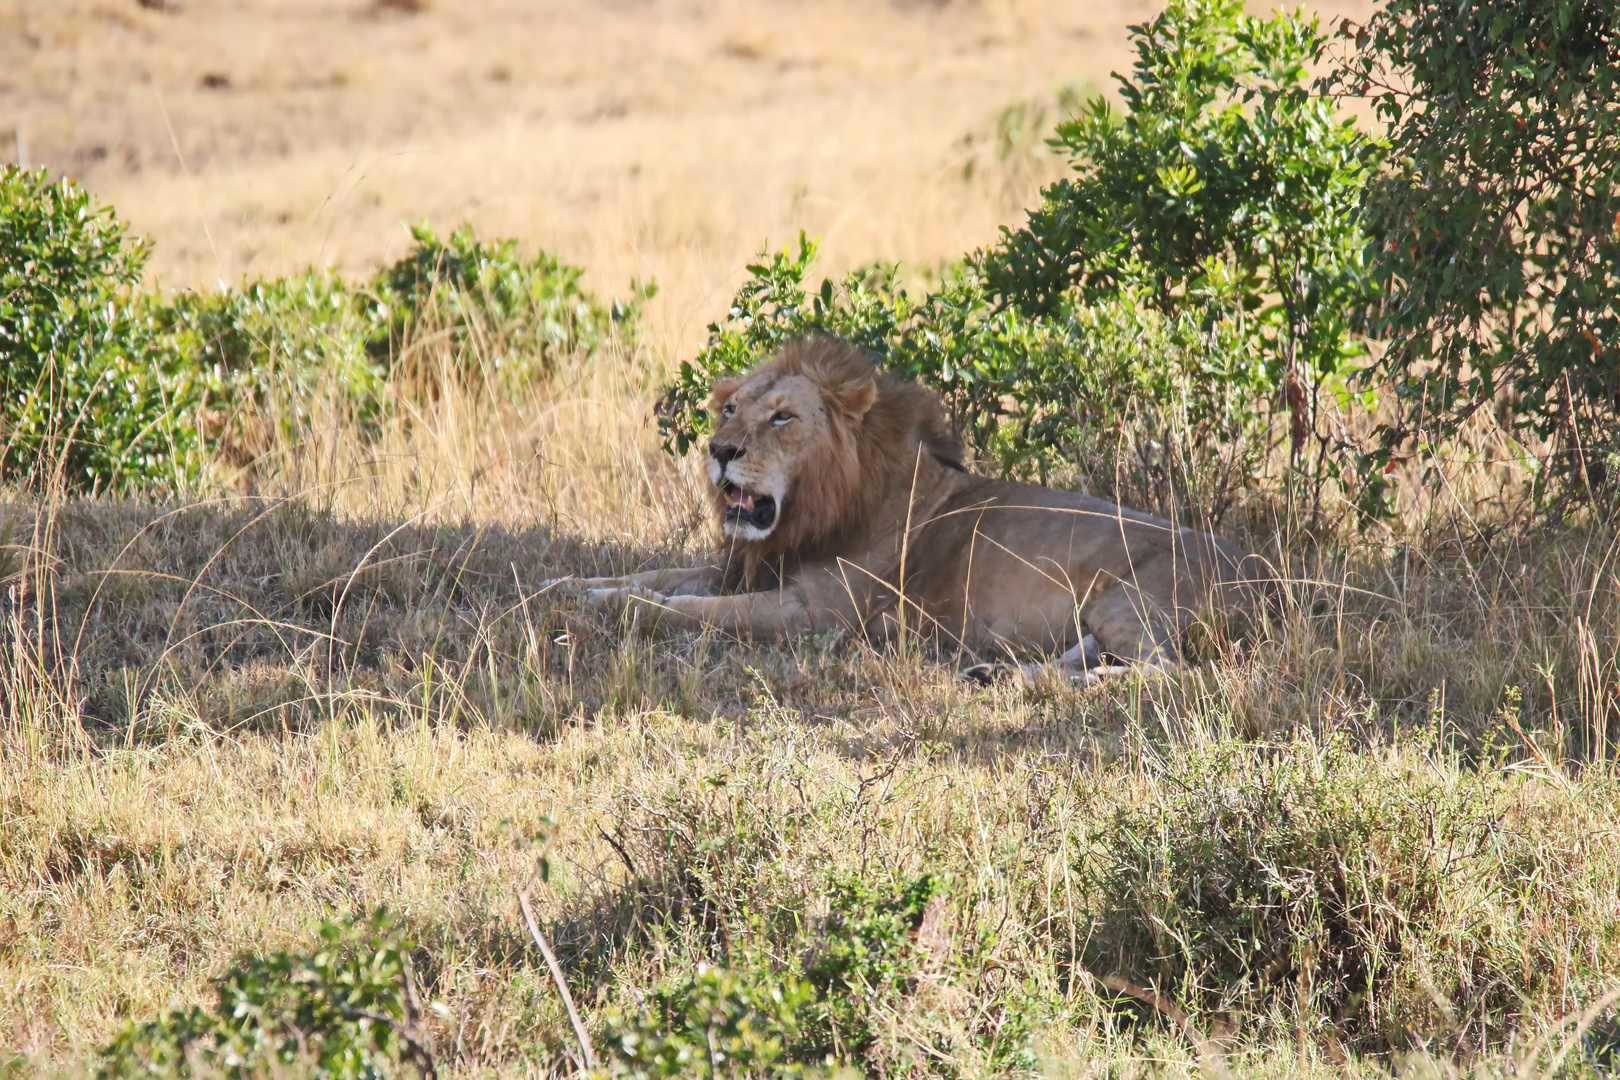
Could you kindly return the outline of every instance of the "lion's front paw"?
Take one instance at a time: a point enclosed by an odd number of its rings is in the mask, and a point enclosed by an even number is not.
[[[647,588],[632,586],[620,587],[590,588],[585,591],[584,596],[587,603],[595,609],[605,611],[614,611],[623,610],[636,600],[656,605],[662,605],[668,598],[663,594]]]
[[[987,686],[1010,680],[1016,686],[1027,689],[1064,682],[1079,688],[1087,688],[1102,682],[1102,676],[1125,671],[1125,667],[1101,667],[1092,669],[1060,663],[1030,664],[1015,664],[1003,662],[980,663],[961,670],[959,676],[978,685]]]

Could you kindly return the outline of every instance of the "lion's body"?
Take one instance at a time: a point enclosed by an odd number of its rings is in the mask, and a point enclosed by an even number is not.
[[[1078,662],[1082,637],[1089,631],[1103,651],[1126,661],[1174,663],[1181,631],[1206,605],[1249,607],[1255,568],[1242,550],[1214,536],[1080,494],[968,474],[936,394],[873,369],[860,352],[834,341],[814,339],[790,346],[745,378],[716,386],[714,408],[720,417],[707,461],[727,541],[715,566],[582,582],[602,604],[634,597],[657,604],[673,617],[740,633],[775,636],[842,627],[882,638],[906,629],[929,633],[978,653],[1040,653]]]

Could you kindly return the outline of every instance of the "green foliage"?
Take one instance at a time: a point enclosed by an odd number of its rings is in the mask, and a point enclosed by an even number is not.
[[[939,387],[977,454],[1005,474],[1046,478],[1054,472],[1078,473],[1080,482],[1217,517],[1241,488],[1253,484],[1266,447],[1267,396],[1279,389],[1291,414],[1296,462],[1312,461],[1317,481],[1333,464],[1317,414],[1321,390],[1342,390],[1361,349],[1351,338],[1347,314],[1364,289],[1358,205],[1375,148],[1310,87],[1309,72],[1327,47],[1316,21],[1292,12],[1255,20],[1229,0],[1178,0],[1153,22],[1134,29],[1138,53],[1134,80],[1122,80],[1123,116],[1100,99],[1057,132],[1077,174],[1048,188],[1023,229],[1005,232],[1000,245],[944,272],[940,286],[918,301],[897,286],[893,269],[871,267],[807,295],[803,281],[815,247],[801,236],[798,249],[762,257],[696,360],[684,364],[659,413],[667,448],[685,453],[707,428],[702,402],[713,377],[745,368],[786,338],[817,331],[849,338],[886,365]]]
[[[48,486],[58,478],[66,487],[122,491],[138,485],[171,483],[194,474],[204,450],[187,413],[206,390],[209,375],[168,354],[150,355],[147,330],[130,297],[140,281],[148,251],[106,207],[96,208],[89,194],[70,181],[51,182],[47,174],[7,166],[0,170],[0,444],[0,476]]]
[[[700,964],[692,978],[653,993],[647,1009],[635,1015],[610,1014],[605,1028],[606,1069],[610,1076],[649,1080],[664,1077],[769,1077],[801,1075],[802,1069],[791,1055],[799,1031],[801,1014],[812,998],[811,988],[800,981],[776,978],[767,972],[747,977],[731,970]]]
[[[465,225],[444,242],[424,225],[413,230],[414,247],[403,259],[356,286],[327,271],[256,281],[216,293],[138,293],[148,249],[130,238],[110,208],[96,208],[88,194],[71,183],[8,167],[0,176],[0,407],[5,432],[0,477],[43,485],[60,466],[65,487],[81,490],[183,487],[198,481],[211,458],[221,455],[243,465],[264,448],[266,425],[279,423],[283,439],[294,440],[308,427],[314,407],[338,404],[353,423],[372,425],[390,407],[390,386],[420,398],[436,394],[447,377],[505,398],[551,373],[564,356],[591,356],[614,331],[633,333],[640,302],[655,291],[638,285],[632,301],[603,307],[581,286],[582,271],[543,251],[524,259],[513,240],[482,244]],[[425,359],[429,343],[450,362],[436,367]]]
[[[1255,396],[1276,387],[1290,414],[1290,441],[1296,466],[1311,449],[1317,481],[1333,464],[1318,415],[1323,388],[1341,388],[1363,350],[1350,336],[1349,313],[1366,288],[1362,265],[1361,198],[1377,149],[1312,86],[1310,68],[1322,61],[1327,45],[1316,18],[1289,11],[1264,19],[1247,16],[1237,0],[1175,0],[1154,21],[1133,29],[1138,54],[1132,78],[1121,78],[1122,115],[1100,98],[1079,118],[1058,126],[1057,143],[1069,153],[1076,175],[1050,186],[1022,229],[1005,231],[1002,244],[981,260],[988,288],[998,299],[1036,316],[1062,319],[1072,305],[1124,299],[1152,307],[1166,317],[1191,316],[1214,335],[1224,333],[1242,362],[1220,364],[1206,382]]]
[[[368,350],[376,336],[374,316],[337,274],[311,271],[296,276],[252,282],[216,293],[145,294],[137,304],[149,334],[148,356],[200,374],[204,393],[194,420],[209,449],[243,463],[260,448],[262,424],[280,423],[284,437],[295,438],[308,424],[315,402],[348,402],[358,422],[374,421],[383,411],[388,367]]]
[[[1138,45],[1134,79],[1120,79],[1125,112],[1117,115],[1100,96],[1083,115],[1059,126],[1056,143],[1069,153],[1076,175],[1050,187],[1022,230],[1005,230],[1004,245],[983,260],[991,291],[1031,313],[1056,313],[1075,296],[1087,301],[1144,285],[1148,300],[1165,313],[1209,306],[1232,318],[1263,317],[1277,372],[1293,350],[1301,363],[1338,370],[1346,332],[1336,307],[1356,293],[1360,247],[1356,210],[1371,148],[1351,122],[1335,118],[1332,99],[1311,92],[1308,66],[1320,61],[1327,43],[1314,19],[1286,12],[1267,20],[1246,16],[1233,0],[1176,0],[1154,21],[1132,29]],[[1262,309],[1268,294],[1279,302]]]
[[[868,1051],[875,1040],[875,1013],[911,990],[919,960],[916,938],[930,904],[945,892],[940,878],[925,874],[895,889],[876,886],[856,874],[841,874],[828,879],[829,914],[807,938],[810,952],[803,958],[804,980],[777,976],[764,966],[748,973],[700,965],[694,977],[656,992],[646,1008],[635,1014],[611,1013],[605,1028],[611,1075],[641,1078],[681,1076],[790,1076]]]
[[[1439,0],[1390,0],[1362,28],[1345,24],[1359,49],[1340,80],[1349,93],[1370,98],[1389,130],[1390,166],[1369,193],[1369,222],[1378,295],[1369,315],[1369,330],[1389,341],[1383,367],[1398,387],[1404,418],[1385,431],[1383,459],[1420,439],[1452,434],[1480,409],[1497,409],[1508,426],[1547,445],[1553,474],[1601,490],[1620,468],[1620,427],[1615,406],[1620,387],[1620,8],[1600,0],[1481,0],[1461,6]]]
[[[418,1020],[409,956],[414,945],[400,936],[398,922],[382,910],[367,919],[323,923],[318,947],[312,952],[283,952],[247,957],[215,980],[218,997],[212,1012],[196,1007],[170,1010],[154,1021],[128,1025],[103,1052],[102,1078],[216,1075],[238,1078],[278,1075],[284,1067],[302,1065],[323,1078],[367,1080],[395,1075],[406,1061],[415,1071],[428,1072],[431,1060],[413,1033]]]
[[[814,1034],[822,1038],[811,1053],[829,1053],[841,1045],[857,1053],[866,1049],[874,1039],[871,1018],[873,1004],[906,993],[917,968],[915,938],[930,903],[943,893],[943,881],[926,873],[904,885],[898,892],[874,888],[859,876],[834,876],[829,884],[830,913],[817,946],[806,966],[806,975],[820,997],[822,1022]]]
[[[411,229],[415,247],[405,258],[379,272],[363,293],[371,314],[367,346],[373,356],[393,362],[426,330],[448,330],[463,378],[496,383],[509,390],[550,373],[563,356],[594,353],[616,323],[632,323],[638,310],[634,300],[628,304],[617,300],[605,311],[581,285],[583,271],[542,250],[524,260],[514,239],[482,243],[465,224],[443,242],[425,224]],[[656,288],[635,286],[636,299],[650,298]],[[482,348],[468,348],[475,339]]]

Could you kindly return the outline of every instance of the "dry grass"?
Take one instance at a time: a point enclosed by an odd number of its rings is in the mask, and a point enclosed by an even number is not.
[[[1262,505],[1238,515],[1242,538],[1302,571],[1288,605],[1258,640],[1201,642],[1202,663],[1174,677],[1126,677],[1090,691],[964,687],[948,657],[824,636],[770,646],[611,622],[534,587],[559,572],[616,572],[689,557],[709,542],[692,467],[659,454],[648,411],[666,366],[714,316],[755,246],[803,227],[825,234],[829,269],[880,256],[922,265],[984,242],[1021,196],[993,172],[964,185],[957,141],[1009,102],[1121,63],[1124,25],[1147,9],[1035,4],[808,5],[310,5],[134,4],[0,6],[0,107],[26,115],[34,154],[78,168],[159,244],[161,274],[190,284],[330,260],[357,267],[396,254],[398,216],[460,219],[555,247],[610,289],[649,275],[665,284],[645,343],[620,343],[508,407],[454,388],[362,441],[341,413],[319,418],[306,442],[277,449],[248,491],[187,505],[10,499],[0,529],[0,1047],[72,1072],[126,1019],[197,999],[234,954],[303,945],[320,918],[386,904],[406,912],[432,996],[450,1008],[432,1034],[449,1075],[567,1073],[567,1024],[519,922],[513,891],[543,850],[556,868],[540,910],[591,1024],[703,960],[800,965],[825,923],[832,874],[887,888],[929,871],[950,881],[905,991],[870,997],[871,1064],[904,1074],[1113,1076],[1533,1075],[1592,1068],[1617,1036],[1611,1011],[1580,1032],[1573,1018],[1620,982],[1620,791],[1613,763],[1620,707],[1620,591],[1612,529],[1484,533],[1499,473],[1458,461],[1443,487],[1404,506],[1395,531],[1313,545],[1278,536]],[[1192,1014],[1188,1025],[1109,989],[1109,976],[1154,984]],[[191,175],[179,171],[151,89],[160,90]]]
[[[1620,599],[1610,550],[1582,533],[1483,545],[1452,533],[1445,502],[1412,509],[1402,547],[1355,542],[1321,561],[1277,626],[1258,643],[1205,643],[1206,662],[1175,678],[1123,678],[1093,691],[969,689],[930,651],[886,652],[835,636],[755,646],[606,620],[533,586],[557,572],[610,573],[689,556],[705,542],[690,469],[662,457],[645,415],[655,368],[621,345],[503,413],[458,392],[364,443],[336,416],[257,494],[186,506],[54,502],[12,509],[0,802],[0,1032],[35,1062],[83,1060],[120,1022],[199,997],[232,954],[299,945],[320,918],[385,903],[406,911],[432,995],[452,1012],[433,1032],[444,1063],[457,1076],[568,1072],[566,1026],[538,959],[524,943],[512,891],[542,849],[558,868],[540,910],[592,1023],[700,960],[791,963],[826,915],[829,874],[853,875],[882,889],[929,871],[952,882],[912,991],[873,998],[870,1061],[896,1072],[1208,1075],[1212,1053],[1242,1076],[1376,1073],[1394,1061],[1537,1071],[1569,1037],[1553,1025],[1620,981],[1620,784],[1591,733],[1615,734]],[[1325,908],[1265,908],[1258,925],[1275,939],[1249,970],[1202,944],[1252,916],[1178,892],[1201,880],[1251,898],[1273,872]],[[1190,1034],[1120,1000],[1103,978],[1152,983],[1194,1012]],[[1382,897],[1372,910],[1339,904],[1346,887]],[[1330,964],[1286,951],[1320,936]]]

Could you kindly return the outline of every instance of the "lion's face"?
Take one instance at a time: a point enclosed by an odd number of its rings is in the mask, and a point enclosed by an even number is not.
[[[725,380],[715,386],[712,408],[718,423],[708,447],[707,472],[723,503],[722,532],[735,540],[760,541],[776,533],[801,505],[811,502],[807,492],[824,490],[829,480],[845,477],[856,468],[850,427],[871,405],[877,389],[869,378],[861,387],[825,388],[804,374],[778,372],[769,366],[741,381]]]

